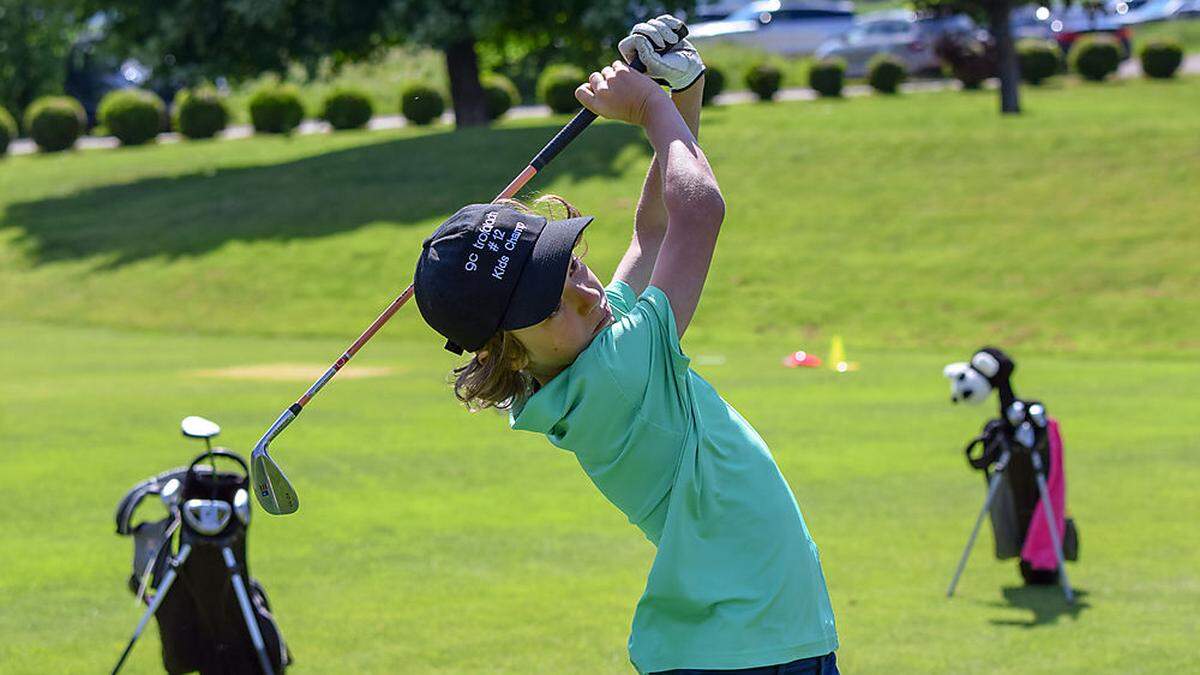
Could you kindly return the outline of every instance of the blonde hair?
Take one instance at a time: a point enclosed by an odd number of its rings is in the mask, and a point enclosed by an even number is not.
[[[453,369],[452,376],[455,396],[473,412],[489,408],[505,410],[520,406],[539,389],[537,381],[526,369],[530,363],[528,351],[510,331],[499,331],[464,364]],[[513,199],[502,200],[497,203],[525,213],[534,213],[552,220],[580,217],[580,211],[563,198],[556,195],[543,195],[529,204]]]

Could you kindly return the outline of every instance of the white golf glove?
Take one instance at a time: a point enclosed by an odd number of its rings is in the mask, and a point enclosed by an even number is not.
[[[618,49],[626,63],[631,63],[636,55],[646,67],[646,74],[654,80],[667,85],[674,91],[681,91],[691,86],[705,71],[705,66],[694,46],[686,39],[680,39],[675,31],[684,26],[683,22],[670,15],[663,15],[635,25],[629,35],[619,42]],[[674,46],[660,55],[659,51]]]

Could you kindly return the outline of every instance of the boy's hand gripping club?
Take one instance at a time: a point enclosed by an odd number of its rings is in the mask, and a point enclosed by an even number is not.
[[[330,368],[294,403],[285,409],[256,444],[251,454],[251,480],[256,498],[265,511],[274,515],[292,514],[299,509],[298,495],[282,470],[269,454],[269,444],[303,411],[304,407],[356,353],[414,294],[414,288],[411,284],[404,292],[393,301]],[[585,108],[578,112],[572,120],[557,133],[526,167],[493,201],[511,198],[535,175],[548,164],[597,118],[596,114]],[[645,73],[646,67],[640,58],[635,57],[629,65],[632,69]],[[678,38],[676,45],[687,36],[687,27],[681,24],[675,31]],[[669,52],[675,45],[667,45],[660,53]]]

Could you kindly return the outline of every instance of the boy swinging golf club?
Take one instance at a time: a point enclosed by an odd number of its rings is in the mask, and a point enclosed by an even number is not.
[[[545,434],[552,444],[572,452],[595,485],[658,549],[633,620],[628,653],[638,672],[837,673],[834,618],[817,552],[794,497],[760,435],[692,369],[679,344],[699,304],[726,205],[697,138],[705,66],[693,46],[678,36],[683,24],[669,15],[636,25],[618,47],[627,62],[638,56],[647,68],[644,76],[618,61],[594,74],[575,93],[582,104],[600,116],[642,126],[654,150],[637,209],[632,242],[606,287],[573,251],[590,220],[560,197],[538,200],[553,219],[513,201],[464,206],[425,240],[415,273],[415,299],[425,321],[447,339],[446,349],[473,356],[455,371],[455,395],[474,411],[491,407],[509,410],[513,429]],[[651,78],[670,85],[670,97]]]

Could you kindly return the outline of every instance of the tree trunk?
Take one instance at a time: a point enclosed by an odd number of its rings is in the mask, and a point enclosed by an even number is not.
[[[1001,113],[1006,114],[1016,114],[1020,112],[1019,95],[1019,68],[1010,23],[1011,3],[1007,0],[994,0],[988,7],[990,30],[996,44],[1000,85],[1000,93]]]
[[[480,81],[474,37],[468,37],[445,48],[445,53],[453,107],[458,128],[487,125],[489,121],[487,116],[485,95]]]

